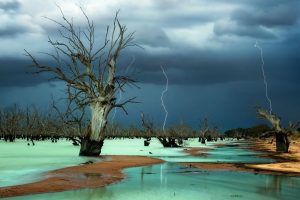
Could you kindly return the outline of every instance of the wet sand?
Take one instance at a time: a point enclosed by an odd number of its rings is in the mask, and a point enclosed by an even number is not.
[[[267,140],[257,140],[245,141],[249,145],[246,147],[240,147],[242,148],[246,148],[263,153],[262,157],[266,157],[271,158],[276,160],[276,163],[256,164],[247,164],[217,163],[196,163],[190,162],[178,163],[186,166],[198,168],[204,170],[214,170],[231,171],[248,172],[266,174],[287,175],[296,176],[300,176],[300,140],[292,141],[290,145],[290,153],[276,153],[275,148],[275,140],[272,144],[272,138]],[[207,150],[202,148],[192,148],[185,151],[187,153],[193,156],[204,156],[208,155]],[[214,146],[217,148],[227,146],[223,144],[218,144]]]
[[[267,154],[265,155],[276,159],[279,161],[275,163],[265,164],[247,164],[246,167],[254,169],[262,170],[266,170],[270,171],[288,173],[300,173],[300,140],[292,141],[291,142],[289,150],[289,153],[276,153],[275,145],[275,141],[271,139],[267,139],[263,140],[256,140],[252,141],[252,144],[248,147],[251,149],[265,153]]]
[[[184,163],[179,163],[181,164],[190,167],[198,168],[203,170],[226,171],[242,171],[247,172],[250,170],[244,169],[241,165],[226,163],[200,163],[186,162],[182,162]],[[254,171],[253,169],[252,171]]]
[[[121,170],[125,168],[149,165],[163,163],[164,161],[157,159],[148,157],[138,156],[105,156],[106,161],[101,162],[97,163],[87,164],[60,169],[48,172],[43,180],[37,182],[21,185],[5,187],[0,188],[0,198],[35,194],[44,193],[55,192],[59,192],[69,190],[88,188],[94,188],[103,186],[120,181],[125,177]]]
[[[192,156],[206,156],[208,155],[207,151],[211,150],[213,148],[187,148],[183,150],[183,152],[188,154]]]
[[[287,171],[278,171],[261,168],[259,168],[249,167],[248,164],[238,163],[240,164],[228,163],[198,163],[188,162],[184,162],[182,163],[178,163],[180,164],[188,167],[202,169],[200,170],[219,171],[223,171],[242,172],[248,172],[258,174],[264,174],[279,175],[296,176],[300,176],[300,174],[299,172]]]

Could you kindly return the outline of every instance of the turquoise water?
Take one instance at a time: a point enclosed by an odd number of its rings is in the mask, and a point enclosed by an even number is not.
[[[151,149],[143,148],[135,144],[136,151],[130,149],[133,153],[137,152],[158,151],[152,156],[166,160],[166,163],[157,165],[132,168],[124,170],[127,179],[115,184],[95,189],[87,189],[54,193],[50,193],[10,198],[12,200],[80,200],[122,200],[141,199],[145,200],[150,199],[156,200],[171,199],[177,200],[196,199],[210,199],[215,200],[222,199],[254,199],[258,200],[279,199],[284,199],[291,200],[300,198],[300,177],[293,177],[274,175],[266,175],[242,172],[216,171],[203,170],[190,168],[176,163],[179,162],[206,162],[253,163],[267,163],[274,160],[265,158],[259,157],[259,153],[235,147],[226,147],[218,148],[208,151],[208,156],[200,157],[195,157],[179,152],[180,149],[168,148],[163,149],[164,152],[168,152],[168,156],[162,156],[159,152],[159,146]],[[38,165],[43,168],[43,163]]]
[[[260,153],[239,148],[240,147],[224,147],[220,148],[217,148],[207,151],[208,155],[206,156],[196,156],[198,157],[185,155],[183,156],[156,156],[157,158],[162,159],[169,162],[195,162],[216,163],[220,163],[218,162],[227,163],[268,163],[273,162],[273,159],[267,158],[259,157]]]
[[[127,148],[133,154],[142,153],[147,155],[150,150],[153,156],[167,161],[163,164],[141,167],[137,167],[124,170],[127,178],[118,183],[107,186],[94,189],[87,189],[53,193],[6,198],[12,200],[74,200],[134,200],[132,199],[155,200],[173,199],[175,200],[198,199],[210,200],[243,199],[254,199],[258,200],[281,199],[288,200],[299,199],[300,195],[300,177],[293,177],[273,175],[266,175],[243,172],[219,171],[213,171],[196,169],[177,164],[177,162],[213,162],[217,163],[221,162],[232,163],[268,163],[274,160],[261,157],[259,153],[243,149],[243,143],[238,147],[225,147],[209,150],[207,156],[195,157],[182,153],[180,148],[162,148],[158,145],[150,148],[139,146],[143,143],[137,142],[130,146],[124,146],[123,150]],[[25,176],[29,170],[38,169],[44,171],[48,168],[64,166],[84,161],[76,155],[77,151],[74,147],[66,146],[66,144],[56,145],[54,150],[49,151],[50,146],[45,145],[29,149],[20,143],[17,147],[24,148],[24,152],[7,151],[1,156],[1,161],[5,160],[8,162],[0,162],[0,168],[2,173],[0,176],[0,183],[19,184],[25,181],[35,181],[34,177],[41,177],[40,173],[36,172]],[[119,149],[112,151],[113,141],[111,146],[107,145],[106,152],[119,155]],[[1,146],[2,150],[16,149],[15,146]],[[124,141],[116,141],[121,143],[124,144]]]
[[[88,161],[99,162],[102,160],[98,158],[92,158],[82,157],[78,157],[79,147],[73,146],[70,142],[66,141],[60,141],[57,143],[52,143],[48,141],[36,141],[34,146],[27,146],[28,141],[18,140],[16,142],[12,143],[0,141],[0,187],[22,184],[28,183],[40,180],[44,175],[45,172],[52,170],[81,164]]]
[[[234,199],[255,199],[260,200],[283,199],[291,200],[294,199],[299,199],[300,193],[300,178],[293,177],[266,175],[262,175],[250,173],[238,172],[214,171],[208,171],[189,168],[173,163],[164,163],[166,164],[143,167],[130,168],[124,171],[128,178],[119,183],[97,189],[89,189],[45,194],[11,198],[9,199],[22,200],[28,199],[37,200],[69,200],[73,199],[78,200],[124,200],[141,199],[145,200],[150,199],[157,200],[172,199],[176,200],[195,199],[219,200]]]
[[[16,142],[11,143],[0,141],[0,187],[29,183],[40,180],[47,171],[65,167],[77,165],[91,160],[94,161],[99,161],[99,159],[86,158],[78,156],[79,146],[73,146],[70,141],[60,140],[56,143],[52,143],[49,141],[36,141],[34,146],[27,146],[28,141],[16,140]],[[217,151],[212,151],[212,155],[209,157],[192,157],[182,152],[183,148],[164,148],[156,138],[152,138],[150,146],[146,147],[144,145],[144,139],[121,139],[105,140],[104,146],[102,150],[102,155],[136,155],[157,157],[172,162],[216,162],[220,161],[225,162],[237,162],[239,159],[246,162],[246,158],[251,160],[251,157],[236,156],[242,153],[238,151],[234,151],[231,156],[226,158],[221,156],[230,150],[222,150],[221,155],[217,155]],[[210,148],[215,144],[226,144],[230,141],[224,141],[212,142],[205,145],[198,142],[198,138],[192,138],[185,142],[185,146],[192,147]]]

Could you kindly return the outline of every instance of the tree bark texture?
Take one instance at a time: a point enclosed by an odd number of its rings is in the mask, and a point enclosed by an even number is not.
[[[79,156],[99,156],[101,152],[103,144],[104,144],[104,139],[103,139],[99,141],[90,140],[89,138],[84,138],[82,141],[81,147],[80,151]]]
[[[289,147],[289,143],[287,134],[286,134],[282,132],[278,132],[280,133],[276,133],[276,152],[284,153],[288,153]]]

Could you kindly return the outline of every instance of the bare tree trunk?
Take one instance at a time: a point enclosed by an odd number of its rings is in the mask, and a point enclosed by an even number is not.
[[[107,123],[107,118],[109,113],[111,109],[111,106],[109,105],[101,105],[100,103],[96,103],[96,104],[91,106],[92,114],[91,129],[91,133],[90,138],[91,140],[100,141],[102,138],[103,140],[103,133],[106,127]]]
[[[278,132],[280,133],[276,133],[276,152],[287,153],[288,153],[289,148],[289,144],[288,135],[282,132]]]
[[[175,138],[171,137],[163,137],[159,136],[161,137],[157,137],[159,141],[160,141],[164,148],[165,147],[180,147],[179,143],[178,145]]]
[[[85,137],[82,142],[80,151],[79,155],[82,156],[99,156],[104,142],[104,134],[103,134],[107,124],[107,120],[108,114],[111,109],[111,105],[102,105],[99,103],[97,103],[91,106],[92,114],[91,128],[89,128]]]
[[[101,152],[103,144],[104,144],[104,139],[102,139],[99,141],[90,140],[89,138],[84,138],[82,141],[81,147],[80,151],[79,156],[99,156]]]
[[[206,144],[206,142],[205,137],[201,136],[202,137],[199,137],[198,141],[202,143],[200,144]]]

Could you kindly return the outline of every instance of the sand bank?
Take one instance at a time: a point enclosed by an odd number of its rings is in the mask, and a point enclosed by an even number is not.
[[[43,180],[37,182],[21,185],[5,187],[0,188],[0,198],[35,194],[42,193],[57,192],[76,189],[91,188],[100,187],[109,184],[117,182],[121,180],[125,177],[121,170],[125,168],[133,167],[156,164],[162,163],[164,161],[157,159],[148,157],[138,156],[105,156],[106,160],[102,162],[70,167],[52,171],[48,172]]]
[[[196,163],[190,162],[178,163],[186,166],[198,168],[204,170],[216,170],[231,171],[248,172],[266,174],[280,174],[295,176],[300,176],[300,141],[292,141],[290,145],[290,153],[275,153],[275,141],[270,140],[256,140],[246,141],[248,144],[247,148],[256,151],[264,153],[260,156],[271,158],[276,160],[276,163],[256,164],[245,164],[241,163],[237,164],[231,163]],[[206,149],[199,148],[193,148],[184,151],[193,156],[206,156],[207,154]],[[225,146],[226,145],[220,144],[214,146],[218,148]]]
[[[289,153],[276,153],[275,145],[275,141],[271,139],[267,139],[263,140],[254,140],[250,146],[251,149],[265,153],[265,156],[268,156],[274,158],[278,160],[279,161],[275,163],[265,164],[247,164],[246,167],[247,167],[260,170],[265,170],[277,172],[290,173],[299,173],[300,175],[300,140],[294,141],[291,142],[289,150]]]
[[[188,154],[192,156],[206,156],[208,155],[207,151],[211,150],[213,148],[205,148],[198,147],[194,148],[187,148],[183,150],[183,152]]]

